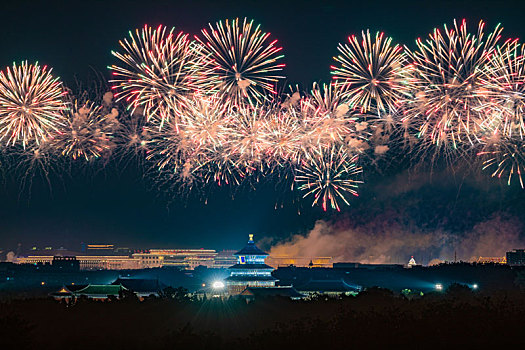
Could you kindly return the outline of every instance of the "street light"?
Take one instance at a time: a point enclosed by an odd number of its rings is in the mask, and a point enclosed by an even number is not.
[[[223,289],[225,286],[223,282],[221,281],[215,281],[214,283],[213,281],[212,287],[213,289],[218,290]]]
[[[443,289],[443,285],[441,283],[437,283],[436,285],[435,283],[435,289],[438,291],[442,291]]]

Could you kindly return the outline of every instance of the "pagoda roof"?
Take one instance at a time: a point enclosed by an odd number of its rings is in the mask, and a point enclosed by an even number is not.
[[[253,255],[268,256],[269,254],[258,248],[255,244],[253,240],[253,234],[249,234],[249,240],[245,247],[239,251],[234,254],[234,255],[238,256],[245,255]]]
[[[274,270],[274,268],[266,264],[236,264],[234,265],[229,267],[229,269],[265,269]]]
[[[82,289],[76,291],[75,294],[82,295],[101,295],[105,296],[110,295],[118,295],[119,293],[122,289],[127,289],[120,285],[93,285],[91,284],[86,287]]]
[[[231,281],[277,281],[276,277],[270,276],[230,276],[226,278],[226,280]]]
[[[48,295],[50,295],[56,297],[65,297],[72,296],[72,292],[71,291],[66,288],[68,287],[63,286],[59,291],[53,292]]]

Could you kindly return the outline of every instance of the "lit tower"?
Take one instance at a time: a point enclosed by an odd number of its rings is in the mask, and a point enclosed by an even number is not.
[[[265,260],[268,256],[268,254],[257,247],[253,240],[253,234],[250,234],[248,244],[241,250],[234,254],[237,258],[237,264],[230,267],[230,276],[226,280],[229,294],[232,295],[240,294],[247,287],[274,287],[277,279],[272,276],[271,273],[274,269],[272,267],[265,264]]]

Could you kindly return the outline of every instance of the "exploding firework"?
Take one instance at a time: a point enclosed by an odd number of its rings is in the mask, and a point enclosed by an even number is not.
[[[357,165],[358,156],[353,155],[349,155],[343,147],[333,147],[329,150],[320,147],[303,160],[301,166],[297,169],[297,173],[295,179],[299,190],[304,192],[303,198],[314,196],[312,206],[320,204],[325,212],[329,206],[333,209],[340,211],[339,201],[343,201],[345,204],[350,205],[346,197],[349,194],[357,196],[357,190],[358,184],[363,182],[356,179],[356,176],[362,172],[362,168]]]
[[[448,149],[455,149],[463,145],[469,147],[477,142],[482,123],[487,116],[478,109],[487,103],[487,94],[482,82],[482,72],[496,51],[496,45],[499,40],[502,29],[499,25],[485,39],[484,22],[479,23],[477,34],[473,35],[467,31],[466,20],[459,24],[454,20],[454,27],[449,29],[445,24],[444,35],[439,29],[435,30],[424,43],[420,38],[416,42],[418,49],[414,51],[408,51],[408,56],[411,61],[410,68],[410,78],[411,98],[405,100],[405,118],[418,125],[418,137],[429,137],[433,144]]]
[[[318,84],[314,84],[311,93],[311,97],[306,101],[309,109],[306,114],[307,132],[306,139],[314,149],[320,146],[322,147],[329,148],[334,144],[344,142],[350,145],[359,147],[360,142],[356,143],[353,137],[357,135],[354,133],[356,122],[358,119],[348,105],[341,100],[345,90],[340,88],[336,88],[332,85],[323,85],[321,88]]]
[[[115,146],[115,144],[112,140],[115,120],[116,116],[111,114],[104,116],[102,113],[102,107],[96,105],[92,102],[86,101],[85,103],[75,100],[65,114],[66,116],[64,124],[51,139],[50,143],[53,149],[59,152],[64,156],[70,157],[74,160],[79,159],[83,159],[89,161],[108,155]]]
[[[283,69],[284,64],[278,63],[284,55],[279,55],[281,48],[276,46],[277,40],[269,41],[270,33],[261,32],[260,26],[254,26],[253,21],[249,21],[245,18],[241,23],[238,18],[232,21],[218,22],[214,27],[211,23],[208,30],[202,29],[203,40],[196,38],[202,45],[204,53],[209,56],[215,66],[215,74],[210,81],[228,101],[236,105],[246,100],[251,103],[264,101],[264,92],[275,94],[275,84],[281,76],[277,73]]]
[[[482,75],[482,82],[486,89],[485,93],[490,97],[489,103],[481,107],[483,113],[488,115],[483,126],[491,131],[500,130],[502,134],[508,137],[513,137],[516,133],[522,140],[525,134],[525,47],[516,40],[509,40],[503,45],[497,48],[496,53],[492,56],[490,61]]]
[[[130,31],[130,38],[119,41],[124,53],[112,52],[114,56],[120,60],[121,65],[112,65],[113,77],[114,88],[118,91],[116,95],[117,100],[125,100],[133,110],[140,106],[147,119],[155,118],[162,121],[169,120],[173,115],[184,103],[186,97],[196,91],[206,89],[207,75],[211,73],[206,54],[201,53],[200,46],[188,39],[188,34],[181,33],[174,35],[174,27],[169,32],[166,27],[160,26],[156,29],[146,26],[141,30],[136,29],[135,36]]]
[[[146,122],[144,117],[137,110],[133,113],[127,113],[122,117],[120,118],[121,126],[118,131],[117,136],[117,141],[119,142],[120,150],[124,158],[128,157],[137,157],[141,159],[145,157],[148,150],[148,146],[151,136],[146,127]]]
[[[348,38],[350,45],[339,44],[338,49],[340,54],[333,59],[340,65],[332,67],[332,74],[338,85],[343,88],[342,98],[354,108],[358,109],[363,113],[371,112],[380,115],[386,113],[392,113],[398,109],[402,91],[406,78],[404,74],[405,56],[400,45],[392,45],[392,39],[384,36],[384,33],[377,33],[373,40],[369,31],[363,33],[361,42],[354,34]]]
[[[227,112],[226,105],[222,103],[216,96],[208,96],[195,95],[188,102],[185,109],[181,111],[179,119],[182,128],[189,136],[193,143],[192,148],[199,153],[211,153],[226,143],[228,128],[231,122],[230,116]]]
[[[517,178],[522,188],[525,188],[522,175],[525,169],[525,144],[522,139],[518,136],[511,137],[503,136],[494,144],[489,144],[484,151],[478,153],[483,159],[483,170],[492,169],[491,177],[503,178],[507,178],[507,184],[510,185],[513,179]]]
[[[301,143],[305,133],[304,122],[294,113],[289,110],[284,110],[274,106],[274,110],[264,119],[262,127],[262,132],[266,145],[266,152],[267,162],[276,164],[277,166],[284,167],[289,164],[293,164],[297,163],[301,153]]]
[[[41,67],[37,63],[33,65],[26,61],[18,65],[14,62],[12,69],[8,68],[0,73],[0,140],[11,146],[20,142],[24,149],[33,142],[37,144],[44,142],[52,133],[57,131],[63,121],[62,112],[66,107],[64,100],[65,91],[60,81],[51,75],[51,69],[48,70],[46,66]]]

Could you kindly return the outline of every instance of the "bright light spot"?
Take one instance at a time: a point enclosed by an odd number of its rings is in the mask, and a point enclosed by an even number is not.
[[[443,289],[443,285],[440,283],[436,284],[435,285],[435,289],[438,291],[442,291]]]
[[[41,285],[45,285],[45,282],[43,281],[42,280]]]
[[[473,284],[472,288],[474,289],[478,289],[478,284]]]
[[[214,281],[212,285],[213,289],[223,289],[225,286],[223,282],[221,281]]]

